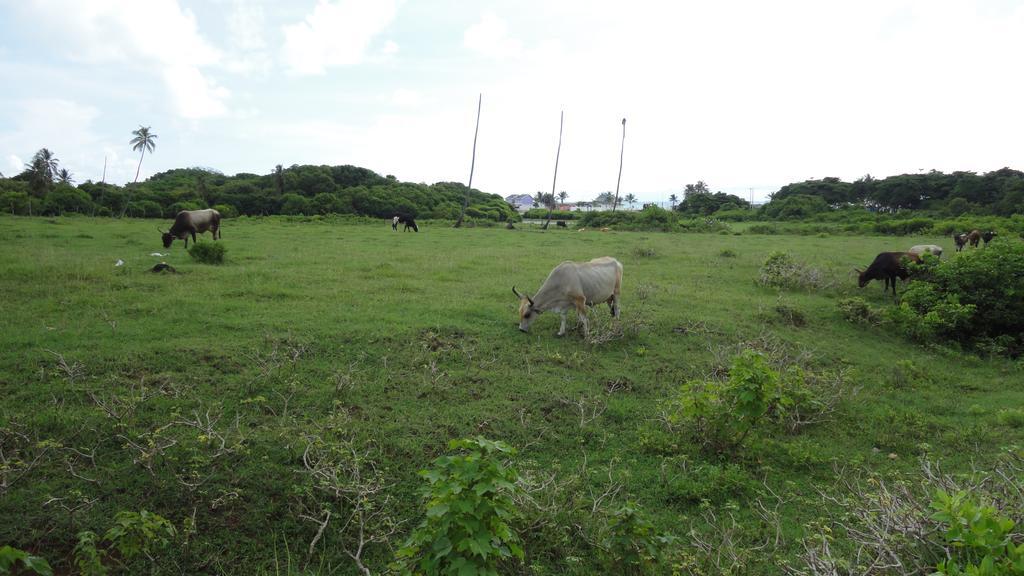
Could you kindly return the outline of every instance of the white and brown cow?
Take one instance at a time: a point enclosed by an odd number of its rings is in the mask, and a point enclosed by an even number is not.
[[[175,239],[185,240],[185,247],[188,247],[188,239],[190,235],[194,244],[196,240],[196,234],[211,231],[214,240],[220,239],[220,224],[221,216],[218,211],[210,209],[188,211],[179,211],[169,231],[165,232],[161,231],[164,248],[169,248]]]
[[[548,311],[558,312],[562,318],[558,335],[563,336],[566,331],[566,316],[569,309],[575,308],[579,321],[583,328],[584,335],[588,335],[587,306],[608,302],[613,315],[617,318],[620,313],[619,300],[623,268],[620,262],[611,257],[603,257],[580,263],[565,261],[554,268],[535,295],[520,294],[513,285],[513,293],[520,298],[520,320],[519,329],[524,332],[528,332],[530,325],[540,313]]]

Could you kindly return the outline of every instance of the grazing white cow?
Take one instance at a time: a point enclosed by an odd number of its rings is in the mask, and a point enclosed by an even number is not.
[[[934,245],[915,245],[908,250],[908,252],[919,256],[924,253],[928,253],[940,258],[943,252],[942,246]]]
[[[527,333],[532,322],[540,313],[548,311],[558,312],[562,318],[558,336],[563,336],[566,331],[566,316],[569,309],[574,307],[585,336],[589,333],[586,311],[586,306],[607,302],[614,317],[618,318],[620,314],[619,299],[623,269],[621,263],[611,257],[603,257],[580,263],[568,261],[563,262],[554,268],[535,295],[520,294],[513,285],[513,293],[520,298],[520,320],[519,329]]]

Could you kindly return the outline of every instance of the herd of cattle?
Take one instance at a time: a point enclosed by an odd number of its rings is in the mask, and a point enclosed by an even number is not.
[[[613,257],[603,257],[582,263],[566,261],[555,267],[534,296],[522,294],[513,286],[513,293],[520,298],[520,330],[526,333],[535,318],[543,312],[554,311],[561,315],[561,323],[558,335],[564,335],[566,330],[566,313],[575,308],[585,336],[589,330],[585,307],[607,302],[613,315],[619,317],[619,298],[623,266]],[[904,252],[880,252],[870,265],[863,269],[855,269],[858,274],[858,285],[862,288],[874,280],[885,280],[885,291],[891,290],[895,296],[897,279],[906,280],[909,275],[908,262],[920,263],[922,254],[928,253],[940,258],[944,249],[936,245],[917,245]],[[179,211],[169,231],[160,230],[164,247],[169,248],[175,239],[184,240],[187,249],[189,236],[195,244],[197,235],[210,230],[215,241],[221,237],[220,228],[221,215],[214,209]],[[976,248],[982,240],[985,246],[998,234],[993,231],[973,231],[952,235],[959,253],[966,244]],[[399,223],[405,223],[404,231],[412,230],[418,232],[418,227],[413,218],[396,216],[392,220],[392,228],[397,232]]]
[[[896,278],[906,281],[909,275],[908,262],[921,263],[921,254],[928,253],[940,258],[943,251],[941,247],[936,245],[917,245],[904,252],[883,252],[877,255],[873,262],[865,269],[854,269],[859,275],[858,284],[861,289],[873,280],[884,280],[886,292],[891,287],[893,294],[896,294]],[[977,247],[980,241],[984,241],[985,247],[998,234],[993,231],[982,232],[976,229],[969,232],[952,235],[959,253],[967,243],[972,247]]]

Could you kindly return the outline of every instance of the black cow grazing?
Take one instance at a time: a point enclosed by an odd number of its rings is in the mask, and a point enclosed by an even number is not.
[[[403,217],[398,221],[404,223],[403,231],[407,231],[411,228],[413,231],[418,232],[418,227],[413,218],[411,217]]]
[[[968,241],[968,233],[962,233],[960,234],[954,234],[953,238],[956,245],[956,251],[960,253]]]
[[[979,230],[975,229],[968,233],[967,238],[971,247],[975,248],[977,247],[982,236]]]
[[[566,222],[559,220],[560,221],[556,221],[556,226],[562,228],[567,228],[567,226]]]
[[[862,289],[872,280],[885,280],[885,291],[888,291],[891,282],[894,296],[896,292],[896,278],[906,280],[910,273],[902,260],[905,258],[913,262],[920,263],[921,259],[918,255],[907,252],[884,252],[877,255],[873,262],[864,270],[854,269],[859,273],[858,284]]]
[[[183,211],[178,213],[172,226],[168,232],[161,231],[164,248],[169,248],[175,239],[185,240],[185,247],[188,247],[188,236],[191,236],[193,243],[197,242],[196,234],[211,231],[214,240],[221,238],[220,227],[221,216],[218,211],[211,209]]]
[[[997,232],[993,231],[987,231],[982,234],[982,240],[984,241],[984,245],[987,247],[988,243],[995,237],[997,236]]]

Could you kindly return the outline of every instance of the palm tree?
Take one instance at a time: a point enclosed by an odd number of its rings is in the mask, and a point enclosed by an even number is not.
[[[283,166],[279,164],[275,166],[274,173],[274,180],[277,191],[277,196],[279,197],[283,195],[284,180],[283,179]]]
[[[636,202],[637,200],[636,196],[631,193],[626,195],[624,199],[627,204],[629,204],[631,209]]]
[[[139,129],[132,132],[135,137],[130,142],[133,151],[141,150],[140,158],[135,179],[133,183],[137,182],[141,168],[141,163],[145,153],[148,149],[151,153],[155,150],[155,140],[158,136],[155,134],[150,133],[150,127],[146,127],[140,126]]]
[[[482,92],[478,99],[478,111],[475,130],[471,162],[471,169],[462,208],[458,219],[454,226],[456,228],[461,227],[468,205],[472,183],[473,175],[475,167],[475,157],[479,125],[480,115],[482,104]]]
[[[618,204],[619,188],[621,180],[624,152],[624,146],[625,132],[626,120],[624,117],[621,122],[623,127],[622,140],[620,151],[620,164],[615,195],[615,197],[612,208],[614,212]]]
[[[36,196],[41,198],[45,196],[52,186],[60,162],[48,148],[41,148],[33,157],[32,162],[25,164],[26,168],[30,174],[29,188]]]
[[[564,191],[559,192],[558,196],[560,201],[560,203],[564,204],[569,195],[566,191],[562,190]]]
[[[57,178],[61,183],[69,185],[73,184],[73,174],[66,168],[61,168],[57,173]]]
[[[141,150],[139,163],[137,168],[137,172],[133,183],[137,183],[141,167],[142,160],[146,151],[154,152],[155,146],[155,140],[158,136],[155,134],[150,133],[150,127],[144,127],[140,125],[139,129],[132,132],[134,136],[130,142],[133,150]],[[129,188],[128,196],[119,216],[123,218],[132,199],[132,189]]]
[[[677,195],[673,194],[669,197],[672,209],[674,210],[677,204],[678,200],[678,199]]]

